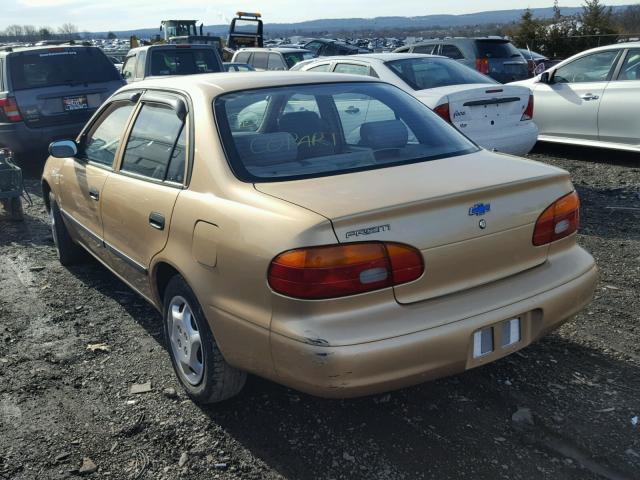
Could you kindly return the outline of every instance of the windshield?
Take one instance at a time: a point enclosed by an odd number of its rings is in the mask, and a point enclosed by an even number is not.
[[[310,59],[315,58],[314,54],[310,52],[291,52],[289,53],[284,53],[283,55],[288,67],[291,68],[298,63],[302,61]]]
[[[180,75],[220,72],[221,67],[213,48],[209,49],[175,48],[176,49],[159,50],[157,49],[152,51],[151,67],[151,76]]]
[[[472,69],[465,66],[454,60],[440,58],[427,57],[423,58],[409,58],[391,61],[386,63],[389,69],[415,90],[421,90],[447,86],[451,85],[487,83],[497,83],[496,81]]]
[[[12,85],[15,90],[19,90],[62,85],[79,85],[89,83],[120,81],[121,79],[117,71],[107,57],[98,48],[58,48],[53,48],[13,54],[9,57],[9,69],[11,73]]]
[[[476,44],[478,52],[478,57],[483,58],[514,58],[523,56],[509,41],[491,40],[476,40]]]
[[[215,100],[214,108],[221,139],[234,173],[243,181],[277,181],[315,177],[388,167],[459,155],[476,151],[477,147],[412,96],[389,84],[364,82],[309,85],[298,85],[242,91],[222,95]]]

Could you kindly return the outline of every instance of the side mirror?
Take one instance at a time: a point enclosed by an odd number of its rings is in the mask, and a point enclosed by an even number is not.
[[[61,141],[52,142],[49,146],[49,154],[56,158],[64,158],[75,157],[78,153],[78,149],[75,141],[69,140],[63,140]]]
[[[545,71],[547,72],[543,72],[540,76],[539,83],[547,84],[551,84],[552,83],[551,76],[549,71]]]

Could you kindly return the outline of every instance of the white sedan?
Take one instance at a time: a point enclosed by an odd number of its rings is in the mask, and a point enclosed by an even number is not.
[[[535,96],[536,110],[534,119],[540,129],[540,141],[610,148],[620,150],[640,152],[640,42],[629,42],[601,47],[580,53],[566,60],[534,78],[515,84],[530,88]]]
[[[292,70],[357,74],[377,77],[406,91],[432,109],[461,132],[484,148],[516,155],[524,155],[532,149],[537,140],[538,130],[533,120],[533,97],[529,88],[515,85],[503,85],[484,75],[449,58],[429,55],[388,53],[390,54],[369,54],[335,57],[325,57],[307,61],[295,66]],[[361,116],[384,115],[373,106],[360,104],[354,99],[346,108],[345,113],[358,121]]]

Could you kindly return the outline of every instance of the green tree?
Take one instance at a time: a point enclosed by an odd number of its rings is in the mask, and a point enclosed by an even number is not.
[[[613,20],[612,8],[602,4],[600,0],[586,0],[583,6],[583,10],[579,17],[580,24],[579,33],[584,36],[581,46],[585,49],[617,42],[617,36],[604,36],[618,33]]]
[[[531,10],[528,7],[524,12],[518,24],[511,34],[516,45],[520,48],[528,48],[532,50],[539,49],[541,45],[540,38],[541,23],[535,19]]]
[[[117,39],[117,35],[114,33],[110,31],[107,35],[107,39],[111,40],[116,39]]]

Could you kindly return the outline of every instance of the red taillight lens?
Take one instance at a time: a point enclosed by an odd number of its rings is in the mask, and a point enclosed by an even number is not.
[[[534,246],[539,246],[544,245],[568,236],[577,231],[579,223],[579,215],[580,201],[577,193],[575,191],[559,199],[551,205],[541,214],[536,223],[532,240]]]
[[[8,97],[4,98],[0,98],[0,108],[9,122],[17,122],[22,121],[22,117],[18,107],[18,105],[14,97]]]
[[[445,120],[450,123],[451,123],[449,104],[450,103],[443,103],[443,104],[436,106],[433,110],[433,111]]]
[[[404,244],[373,242],[303,248],[285,252],[277,256],[271,263],[268,274],[269,284],[274,291],[287,296],[304,299],[324,299],[341,297],[390,287],[418,279],[424,272],[423,258],[419,250]]]
[[[489,59],[487,58],[477,58],[476,61],[476,70],[484,74],[489,74]]]
[[[529,96],[528,104],[521,118],[521,121],[531,120],[533,119],[534,105],[534,99],[533,94]]]

